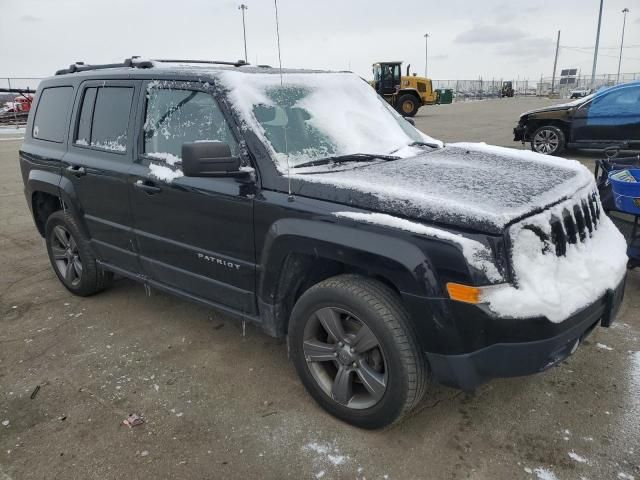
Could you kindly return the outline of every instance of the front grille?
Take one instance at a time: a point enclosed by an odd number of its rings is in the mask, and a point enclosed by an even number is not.
[[[585,242],[587,238],[591,237],[598,228],[601,213],[597,194],[593,193],[575,203],[573,207],[567,206],[561,209],[552,209],[552,213],[549,228],[541,228],[535,225],[527,225],[522,228],[534,231],[546,245],[545,251],[554,250],[557,256],[565,256],[569,245]],[[543,233],[548,230],[550,234]]]

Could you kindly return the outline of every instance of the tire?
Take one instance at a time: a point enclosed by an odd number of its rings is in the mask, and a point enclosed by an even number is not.
[[[421,401],[429,382],[429,372],[406,312],[398,296],[387,286],[375,280],[355,275],[340,275],[323,281],[310,288],[299,298],[292,311],[289,333],[289,345],[291,357],[303,385],[320,406],[336,417],[355,426],[368,429],[380,428],[401,420]],[[333,335],[327,332],[340,330],[341,325],[342,334]],[[340,388],[348,383],[349,388]]]
[[[531,138],[531,150],[541,154],[554,155],[559,155],[565,150],[566,142],[564,133],[560,128],[551,125],[547,125],[537,128]]]
[[[82,233],[75,220],[69,213],[62,211],[56,211],[48,217],[45,227],[45,236],[48,254],[53,268],[60,281],[71,293],[81,296],[89,296],[104,290],[112,282],[113,274],[104,270],[98,265],[88,241]]]
[[[414,95],[406,94],[399,98],[397,105],[397,109],[399,113],[403,116],[408,117],[414,117],[421,105],[420,104]]]

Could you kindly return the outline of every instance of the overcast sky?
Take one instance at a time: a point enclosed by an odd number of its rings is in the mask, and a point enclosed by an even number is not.
[[[370,78],[370,64],[380,60],[403,60],[412,65],[412,70],[423,74],[425,61],[424,33],[429,31],[429,76],[435,79],[499,78],[536,80],[552,71],[556,32],[562,30],[561,45],[581,48],[562,48],[557,68],[577,68],[590,74],[599,0],[450,0],[446,1],[406,0],[400,2],[377,0],[278,0],[283,64],[288,67],[311,67],[327,69],[350,69],[365,77]],[[92,64],[119,61],[132,54],[150,58],[186,58],[234,60],[244,57],[240,1],[215,0],[0,0],[1,27],[0,32],[0,76],[48,76],[57,69],[79,60]],[[640,0],[605,0],[597,73],[616,73],[624,6],[629,8],[625,44],[630,46],[624,55],[622,72],[640,72]],[[249,62],[277,65],[274,0],[243,0],[249,7],[246,13],[248,53]]]

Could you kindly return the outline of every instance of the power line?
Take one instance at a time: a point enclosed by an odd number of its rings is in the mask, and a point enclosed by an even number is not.
[[[592,54],[592,50],[580,48],[581,47],[575,47],[561,46],[561,48],[571,50],[578,53],[582,53],[591,55]],[[599,54],[599,56],[603,57],[614,58],[618,59],[618,56],[616,55]],[[640,60],[640,58],[636,57],[633,57],[623,56],[624,59],[629,60]],[[625,49],[627,48],[625,45]]]
[[[577,47],[579,46],[565,46],[561,45],[561,47],[566,48],[592,49],[591,50],[595,47],[593,45],[591,46]],[[640,44],[635,44],[637,45],[625,45],[624,48],[640,48]],[[619,44],[618,46],[612,47],[599,47],[599,49],[612,49],[616,50],[619,49]]]

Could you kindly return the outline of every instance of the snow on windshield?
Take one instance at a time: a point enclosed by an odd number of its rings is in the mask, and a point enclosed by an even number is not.
[[[270,150],[278,168],[283,173],[297,164],[330,156],[358,153],[390,154],[406,157],[419,153],[419,148],[406,146],[414,142],[424,142],[441,143],[421,133],[402,118],[361,78],[351,73],[284,73],[282,86],[280,75],[273,73],[260,74],[224,71],[218,74],[222,85],[228,92],[229,99],[246,127],[256,132]]]

